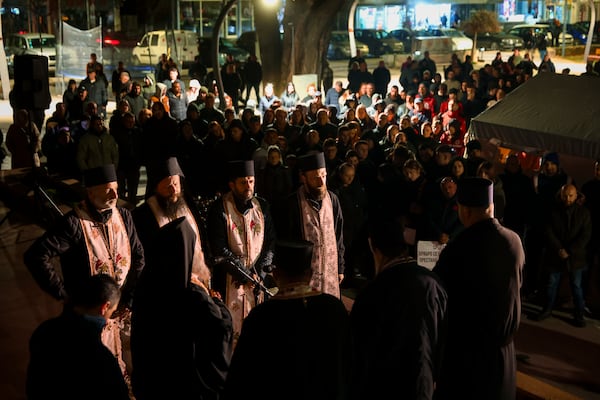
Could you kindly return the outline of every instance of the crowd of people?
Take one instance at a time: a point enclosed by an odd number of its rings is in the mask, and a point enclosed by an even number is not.
[[[372,398],[396,391],[410,398],[516,398],[514,338],[521,316],[521,296],[546,291],[547,298],[538,320],[551,316],[561,273],[568,273],[574,298],[574,325],[585,326],[587,276],[598,256],[600,167],[597,161],[594,177],[579,190],[561,168],[558,153],[545,153],[538,175],[525,175],[516,153],[501,161],[487,158],[481,141],[464,139],[471,119],[533,75],[516,49],[511,59],[477,69],[453,56],[449,66],[440,72],[427,52],[419,62],[409,57],[400,69],[400,86],[390,85],[391,74],[382,60],[371,74],[360,55],[349,61],[348,86],[337,80],[323,94],[314,83],[302,100],[290,81],[280,97],[267,82],[254,108],[247,101],[255,83],[247,83],[245,100],[241,90],[223,112],[216,104],[217,94],[193,79],[185,86],[175,66],[164,67],[162,81],[148,74],[142,83],[132,82],[124,67],[111,80],[118,107],[106,125],[104,121],[107,81],[97,64],[89,63],[86,80],[72,83],[49,120],[40,143],[50,173],[83,179],[87,197],[29,248],[24,261],[41,288],[66,305],[60,324],[86,330],[89,349],[97,348],[99,336],[117,358],[102,386],[121,399],[123,386],[113,371],[119,367],[139,400],[176,397],[221,398],[253,397],[283,398]],[[41,381],[39,364],[49,355],[38,350],[51,324],[35,334],[28,386],[33,399],[37,383],[69,386],[69,375]],[[416,264],[416,245],[423,240],[446,245],[433,272]],[[341,288],[355,286],[360,292],[349,316],[340,300]],[[101,289],[81,297],[80,287],[120,286],[120,300]],[[137,197],[141,166],[146,168],[148,181],[143,199]],[[90,283],[90,276],[109,274],[115,281]],[[117,198],[127,199],[134,211],[115,205]],[[121,343],[122,335],[131,336],[131,351]],[[264,377],[274,377],[267,387],[255,384]],[[62,274],[50,260],[60,256]],[[104,354],[93,354],[110,365]],[[236,72],[230,63],[225,73]]]

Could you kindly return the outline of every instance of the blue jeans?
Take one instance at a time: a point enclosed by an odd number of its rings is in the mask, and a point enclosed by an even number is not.
[[[571,291],[575,308],[575,312],[583,312],[585,304],[583,295],[582,282],[583,269],[579,269],[568,272]],[[554,305],[562,274],[562,272],[550,272],[547,287],[547,304],[546,309],[552,309]]]

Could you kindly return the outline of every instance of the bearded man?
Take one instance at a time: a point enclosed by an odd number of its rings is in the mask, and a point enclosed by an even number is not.
[[[224,285],[225,303],[232,315],[234,342],[239,337],[242,327],[242,322],[252,308],[264,300],[264,295],[255,293],[255,286],[237,271],[242,270],[256,279],[263,280],[266,276],[273,259],[273,249],[275,238],[271,214],[267,201],[254,195],[254,161],[231,161],[228,165],[230,191],[212,205],[208,218],[208,229],[212,254],[217,257],[227,257],[237,264],[237,268],[218,271],[219,266],[215,266],[215,275],[226,272]]]
[[[70,309],[69,298],[91,275],[106,274],[115,279],[122,291],[119,306],[104,328],[102,334],[102,341],[117,357],[123,372],[126,372],[122,352],[119,324],[117,320],[128,317],[138,276],[145,265],[143,249],[130,213],[127,209],[117,206],[118,194],[117,176],[115,166],[110,164],[84,171],[84,183],[86,187],[86,198],[41,237],[34,242],[24,255],[25,264],[40,287],[57,300],[65,302],[65,307]],[[57,255],[60,259],[61,273],[52,261]]]
[[[146,259],[150,261],[158,259],[158,253],[168,251],[158,238],[160,228],[181,217],[185,217],[195,233],[195,241],[192,270],[199,278],[207,288],[210,288],[210,271],[205,260],[202,239],[200,218],[187,203],[183,186],[183,173],[175,157],[170,157],[163,161],[156,163],[151,167],[152,175],[155,179],[147,184],[153,188],[153,194],[141,205],[133,211],[133,219],[137,228],[139,236],[145,251]]]
[[[278,205],[275,214],[275,224],[279,239],[307,240],[315,244],[312,259],[312,267],[313,273],[310,286],[319,291],[340,297],[339,283],[344,279],[344,267],[343,218],[339,199],[334,193],[328,190],[326,185],[327,175],[326,165],[323,153],[312,153],[298,158],[297,162],[302,186],[282,203]]]

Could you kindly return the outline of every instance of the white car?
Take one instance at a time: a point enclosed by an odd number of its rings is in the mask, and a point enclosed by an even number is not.
[[[468,51],[472,50],[473,45],[473,41],[468,37],[461,31],[451,28],[436,28],[415,31],[415,36],[420,38],[437,37],[446,37],[451,39],[452,45],[452,51]]]
[[[48,59],[48,68],[50,72],[54,73],[56,69],[56,39],[54,35],[45,33],[14,33],[5,38],[5,51],[10,73],[14,67],[14,55],[35,55],[46,56]]]
[[[472,50],[473,44],[473,40],[465,35],[462,31],[450,28],[442,28],[440,29],[444,36],[450,37],[452,41],[453,45],[453,51],[468,51]]]

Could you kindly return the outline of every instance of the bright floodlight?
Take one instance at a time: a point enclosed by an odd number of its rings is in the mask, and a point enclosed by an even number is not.
[[[278,1],[279,0],[263,0],[263,2],[266,6],[271,7],[275,6]]]

